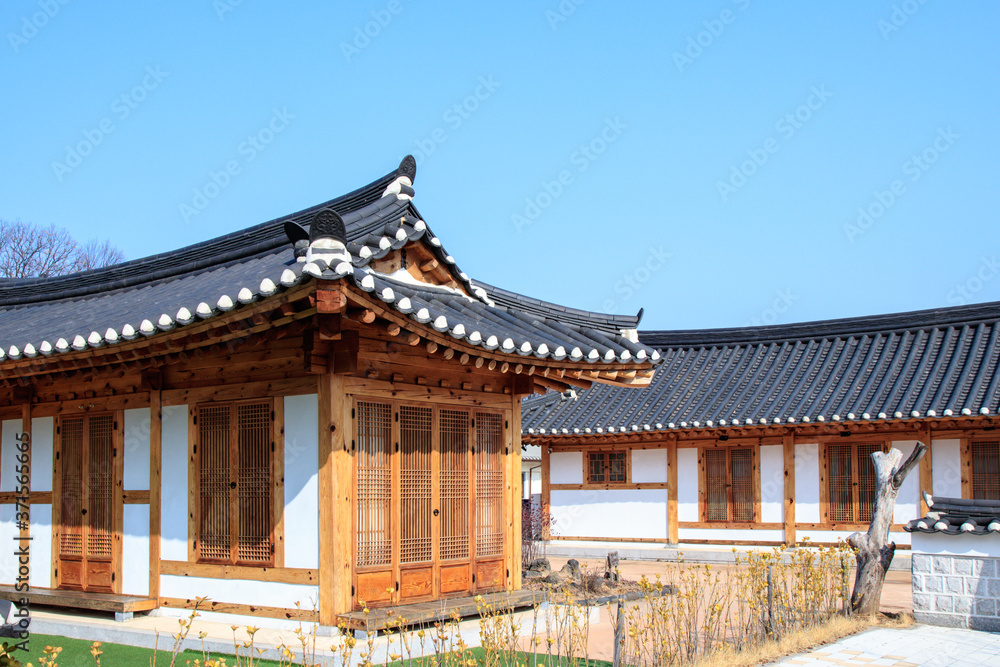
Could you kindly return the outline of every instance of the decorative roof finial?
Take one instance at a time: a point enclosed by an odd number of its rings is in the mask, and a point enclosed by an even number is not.
[[[347,240],[346,230],[344,222],[340,215],[330,208],[325,208],[316,213],[310,225],[309,236],[310,245],[321,239],[334,239],[342,244],[346,244]]]
[[[410,185],[412,185],[415,181],[417,166],[415,158],[411,155],[407,155],[402,160],[397,170],[397,176],[404,176],[410,179]]]

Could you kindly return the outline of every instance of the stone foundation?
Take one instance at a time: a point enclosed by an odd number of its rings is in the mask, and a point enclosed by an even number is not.
[[[912,583],[914,616],[918,622],[949,627],[957,627],[996,632],[1000,632],[1000,558],[947,555],[937,555],[914,553],[912,557]]]

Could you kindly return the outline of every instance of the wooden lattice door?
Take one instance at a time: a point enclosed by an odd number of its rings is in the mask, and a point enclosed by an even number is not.
[[[115,592],[121,587],[117,575],[121,548],[120,538],[121,494],[114,491],[120,487],[121,473],[118,458],[117,421],[112,413],[95,415],[63,418],[61,422],[59,450],[57,454],[55,487],[58,500],[58,520],[54,522],[57,538],[57,586],[62,588],[92,592]]]
[[[505,518],[503,507],[505,444],[505,426],[500,414],[432,406],[360,401],[355,404],[356,548],[355,606],[423,601],[501,587],[505,584],[503,532]]]

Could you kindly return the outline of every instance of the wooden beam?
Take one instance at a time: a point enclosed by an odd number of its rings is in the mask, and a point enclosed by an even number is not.
[[[336,432],[339,420],[335,417],[338,384],[337,377],[330,374],[323,374],[318,379],[319,436],[318,457],[319,537],[319,598],[318,605],[321,624],[331,626],[336,623],[338,590],[335,585],[336,573],[335,532],[333,504],[335,477],[333,451]]]
[[[666,449],[667,455],[668,490],[667,513],[667,528],[668,544],[675,545],[679,542],[678,509],[678,481],[677,442],[676,438],[669,438]]]
[[[924,492],[933,496],[933,475],[932,462],[933,452],[931,423],[925,425],[925,430],[924,442],[927,446],[927,451],[919,463],[920,510],[920,517],[926,516],[929,509],[924,498]]]
[[[149,489],[149,571],[148,596],[159,599],[160,587],[161,525],[162,491],[161,486],[162,451],[162,415],[160,390],[150,391],[150,404],[149,408],[150,422]]]
[[[343,330],[342,323],[343,325],[342,317],[338,314],[334,314],[318,313],[315,318],[317,326],[318,339],[322,341],[327,341],[340,340]]]
[[[542,539],[547,541],[551,539],[550,522],[547,518],[550,516],[551,508],[550,489],[551,485],[550,480],[550,462],[549,447],[544,445],[540,447],[541,453],[541,481]]]
[[[796,513],[795,500],[795,431],[789,431],[783,437],[784,497],[784,540],[787,545],[792,546],[796,543],[795,517]]]
[[[315,294],[316,307],[318,313],[340,313],[347,307],[347,298],[341,281],[317,281],[317,286]]]
[[[343,331],[341,335],[341,340],[332,343],[333,349],[329,366],[332,373],[339,375],[355,373],[358,369],[359,339],[359,335],[357,331]]]

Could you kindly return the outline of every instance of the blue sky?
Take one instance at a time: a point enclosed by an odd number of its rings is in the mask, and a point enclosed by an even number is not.
[[[419,158],[416,205],[464,270],[477,279],[574,307],[631,314],[644,306],[643,328],[709,328],[836,318],[1000,300],[997,176],[1000,151],[1000,4],[934,1],[810,3],[717,0],[703,3],[612,3],[605,0],[493,3],[431,3],[409,0],[340,3],[215,0],[175,3],[87,3],[76,0],[9,0],[1,5],[0,217],[64,226],[79,238],[110,237],[131,259],[187,245],[308,207],[358,187],[392,170],[407,152]]]

